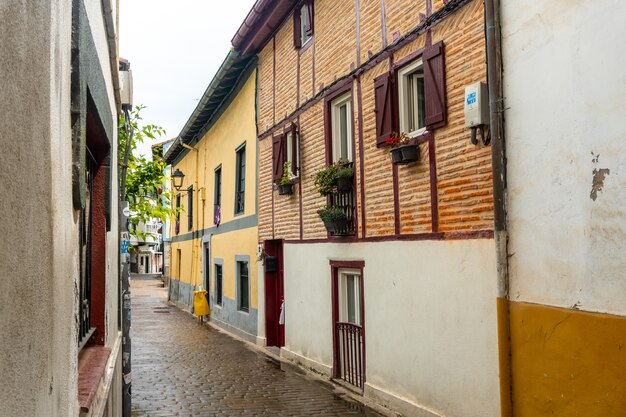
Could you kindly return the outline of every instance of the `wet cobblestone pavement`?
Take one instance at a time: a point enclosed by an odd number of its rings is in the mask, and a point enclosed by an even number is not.
[[[250,348],[246,344],[212,328],[202,325],[190,315],[166,304],[167,289],[161,287],[161,281],[153,278],[132,278],[132,284],[132,405],[134,417],[152,416],[156,417],[167,416],[364,416],[379,417],[380,415],[355,402],[335,393],[331,385],[309,378],[295,367],[281,363]]]

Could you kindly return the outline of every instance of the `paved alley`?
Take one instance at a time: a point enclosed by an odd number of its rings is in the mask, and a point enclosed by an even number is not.
[[[296,368],[279,362],[249,348],[243,343],[210,327],[200,325],[196,319],[166,303],[166,289],[161,287],[161,280],[149,278],[132,278],[132,373],[133,377],[132,394],[133,416],[359,416],[380,416],[363,406],[334,393],[332,386],[309,378]]]

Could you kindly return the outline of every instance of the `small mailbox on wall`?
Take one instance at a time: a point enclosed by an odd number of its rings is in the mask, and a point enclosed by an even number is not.
[[[265,272],[277,272],[278,270],[278,257],[274,256],[266,256],[265,259]]]
[[[487,145],[489,142],[489,135],[485,136],[484,131],[484,127],[489,125],[489,103],[488,86],[484,83],[478,82],[465,87],[464,113],[465,123],[465,128],[471,130],[471,135],[470,139],[472,144],[477,144],[476,135],[477,129],[480,134],[483,144]]]

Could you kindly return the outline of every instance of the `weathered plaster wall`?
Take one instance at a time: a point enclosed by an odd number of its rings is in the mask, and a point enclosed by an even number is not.
[[[505,82],[510,244],[511,299],[626,315],[626,291],[624,245],[626,238],[626,126],[624,122],[624,103],[626,99],[626,46],[622,41],[626,36],[626,28],[622,23],[626,15],[626,4],[618,1],[580,2],[573,6],[565,2],[534,2],[521,5],[517,2],[506,0],[502,4],[504,77]]]
[[[4,387],[0,392],[0,416],[69,416],[78,414],[76,378],[77,348],[74,315],[78,257],[78,229],[72,206],[71,180],[70,81],[71,1],[51,2],[43,1],[27,2],[7,1],[0,4],[0,49],[5,59],[0,60],[2,79],[0,87],[2,121],[0,128],[3,151],[0,156],[0,191],[4,197],[0,200],[0,232],[7,242],[0,256],[0,367]]]
[[[66,1],[3,2],[0,6],[0,50],[7,59],[0,61],[0,70],[2,74],[0,112],[3,116],[0,131],[4,151],[0,155],[0,191],[4,197],[0,203],[0,233],[10,242],[0,256],[0,367],[4,389],[0,393],[0,416],[77,416],[79,412],[77,398],[77,342],[76,321],[78,285],[78,217],[72,206],[72,151],[70,117],[72,1]],[[117,249],[117,176],[115,168],[112,175],[111,232],[107,233],[105,324],[107,331],[106,345],[113,346],[119,338],[117,326]],[[87,0],[84,6],[91,11],[90,29],[96,51],[89,51],[97,60],[91,64],[100,67],[107,87],[102,92],[110,104],[97,110],[110,113],[107,132],[116,132],[114,101],[108,52],[100,0]],[[113,416],[120,410],[118,401],[111,399]],[[111,153],[116,154],[114,133]],[[117,357],[111,359],[111,364],[120,363]]]
[[[626,363],[623,335],[626,324],[626,293],[624,243],[626,236],[626,127],[624,120],[626,47],[622,41],[626,36],[626,6],[623,2],[607,0],[592,2],[520,2],[504,0],[502,4],[502,29],[507,153],[509,252],[513,413],[517,416],[603,416],[624,414],[626,393],[623,371]]]
[[[363,280],[365,301],[366,363],[366,381],[365,394],[393,404],[391,408],[403,407],[404,415],[427,415],[425,410],[430,410],[433,415],[491,417],[499,416],[499,394],[495,287],[495,257],[492,240],[398,242],[343,244],[285,244],[285,321],[286,356],[299,356],[309,360],[308,365],[329,373],[332,363],[332,321],[330,260],[364,260]]]

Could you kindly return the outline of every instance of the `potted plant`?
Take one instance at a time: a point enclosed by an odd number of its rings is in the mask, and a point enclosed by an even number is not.
[[[347,229],[347,215],[341,207],[331,205],[327,205],[321,209],[317,212],[324,224],[328,232],[341,233]]]
[[[283,170],[283,174],[281,178],[278,183],[278,189],[279,195],[289,195],[293,194],[293,187],[295,176],[291,171],[291,162],[288,161],[284,163]]]
[[[314,183],[320,195],[325,196],[331,195],[333,193],[335,186],[335,180],[337,176],[337,166],[333,164],[318,171],[315,175]]]
[[[354,170],[350,162],[341,160],[337,162],[336,184],[338,192],[347,192],[352,189],[353,183]]]
[[[412,142],[410,137],[405,133],[399,133],[393,132],[391,136],[386,140],[386,144],[392,146],[390,153],[393,164],[406,164],[420,160],[419,159],[419,148],[417,143]]]

